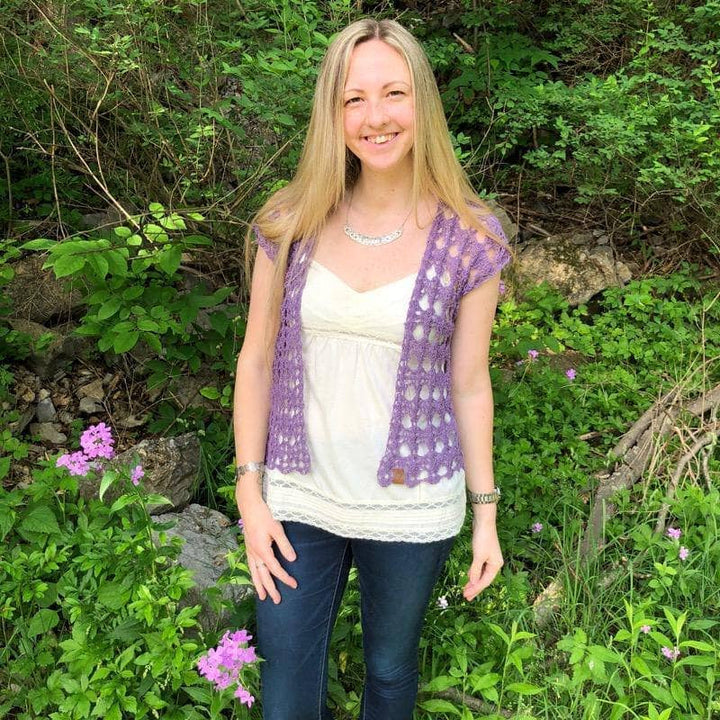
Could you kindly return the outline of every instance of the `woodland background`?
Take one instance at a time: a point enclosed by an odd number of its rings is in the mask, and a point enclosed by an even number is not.
[[[79,494],[78,479],[54,465],[60,451],[74,451],[86,423],[106,422],[114,430],[118,452],[145,440],[191,433],[200,448],[190,499],[234,517],[229,406],[235,357],[242,340],[246,294],[241,258],[247,223],[264,199],[290,177],[301,148],[318,64],[333,33],[362,14],[399,18],[422,41],[437,75],[457,154],[478,191],[499,203],[518,226],[517,252],[548,234],[572,230],[601,233],[632,270],[634,280],[575,307],[550,287],[522,288],[507,275],[492,348],[497,413],[496,472],[503,494],[500,530],[507,561],[501,579],[471,606],[463,603],[458,588],[468,561],[468,528],[459,539],[433,603],[422,647],[422,693],[416,717],[600,719],[720,719],[717,679],[720,653],[720,495],[718,491],[720,176],[720,2],[646,0],[367,2],[199,0],[0,0],[0,480],[0,718],[181,718],[258,717],[261,700],[249,711],[196,675],[196,660],[223,635],[226,622],[200,628],[194,606],[182,607],[192,581],[173,561],[180,547],[166,536],[171,524],[147,515],[148,493],[130,480],[132,463],[90,472],[102,485],[122,488],[113,504]],[[363,679],[357,589],[352,583],[335,631],[330,693],[338,719],[356,716]],[[41,326],[27,324],[38,298],[59,280],[64,291]],[[38,437],[39,402],[64,409],[53,435]],[[244,582],[242,535],[234,530],[238,545],[226,577]],[[251,599],[232,607],[232,627],[252,625]],[[75,395],[92,381],[102,390],[83,410]],[[245,682],[257,693],[256,669],[249,666]]]

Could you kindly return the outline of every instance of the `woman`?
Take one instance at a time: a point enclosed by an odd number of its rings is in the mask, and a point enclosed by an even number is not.
[[[499,271],[509,258],[499,224],[473,193],[455,157],[431,68],[418,42],[396,22],[367,20],[350,24],[331,44],[320,70],[304,152],[293,182],[272,196],[256,217],[250,239],[258,241],[245,341],[238,360],[235,395],[236,499],[244,524],[248,564],[257,593],[258,646],[262,658],[263,709],[266,720],[332,718],[326,706],[327,661],[329,638],[351,565],[358,567],[366,674],[360,717],[366,720],[410,720],[418,685],[418,646],[423,618],[433,587],[465,516],[465,483],[473,510],[473,559],[463,594],[470,601],[493,580],[503,563],[495,526],[497,496],[492,473],[492,397],[488,368],[489,337],[497,300]]]

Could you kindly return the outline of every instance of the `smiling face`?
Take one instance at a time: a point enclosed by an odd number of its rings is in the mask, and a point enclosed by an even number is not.
[[[343,94],[343,118],[345,142],[347,147],[360,161],[363,171],[382,172],[412,172],[412,150],[414,138],[414,100],[411,76],[407,65],[400,53],[383,41],[374,39],[358,44],[352,52]]]

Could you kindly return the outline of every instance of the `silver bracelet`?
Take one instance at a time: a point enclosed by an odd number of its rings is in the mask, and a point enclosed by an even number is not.
[[[497,486],[493,491],[485,493],[478,493],[468,490],[467,491],[467,496],[470,503],[475,504],[487,504],[496,503],[500,500],[501,492]]]
[[[247,473],[254,472],[260,473],[260,477],[261,479],[265,469],[265,462],[249,462],[244,464],[237,466],[235,473],[236,482],[239,481],[241,477]]]

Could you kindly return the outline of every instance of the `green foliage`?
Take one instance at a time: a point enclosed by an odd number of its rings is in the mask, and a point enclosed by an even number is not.
[[[77,331],[81,335],[98,338],[98,349],[119,354],[131,351],[141,341],[157,358],[146,363],[152,373],[148,381],[153,386],[161,384],[186,369],[196,373],[203,363],[222,369],[229,367],[237,351],[236,328],[243,328],[238,308],[224,308],[212,313],[204,312],[221,304],[233,291],[228,286],[209,293],[201,283],[185,290],[180,267],[184,253],[190,257],[198,249],[212,244],[208,236],[188,231],[185,219],[177,212],[166,212],[161,204],[152,203],[147,217],[131,217],[131,226],[116,226],[112,232],[77,240],[34,240],[23,245],[25,250],[48,251],[45,267],[52,268],[57,278],[68,278],[85,291],[86,312]],[[190,221],[201,222],[203,215],[191,212],[186,215]],[[234,309],[235,319],[229,313]]]
[[[226,694],[212,694],[194,667],[201,650],[196,617],[201,608],[181,602],[192,582],[189,572],[174,562],[181,545],[177,539],[168,543],[164,526],[149,517],[146,507],[164,502],[162,497],[148,494],[131,483],[129,467],[105,467],[100,485],[101,498],[113,485],[121,485],[121,492],[112,503],[82,498],[76,478],[49,466],[36,470],[30,486],[0,492],[0,539],[4,548],[0,566],[0,661],[0,717],[45,717],[55,720],[95,717],[112,718],[192,718],[224,718],[223,709],[237,704]],[[231,571],[242,582],[243,572]]]

